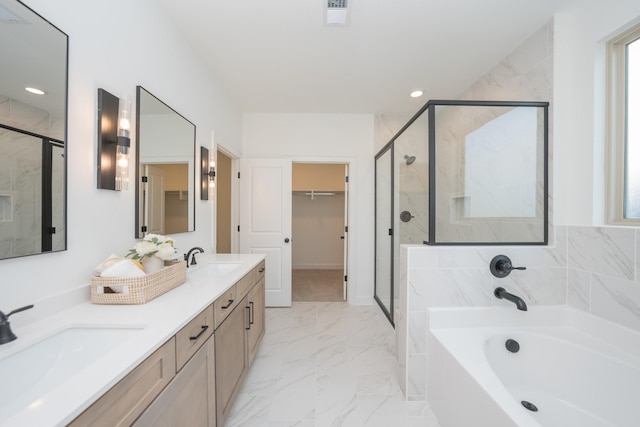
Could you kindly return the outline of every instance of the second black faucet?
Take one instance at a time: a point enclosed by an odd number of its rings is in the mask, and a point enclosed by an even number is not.
[[[203,249],[199,247],[194,247],[189,250],[185,255],[184,253],[184,260],[187,261],[187,268],[191,265],[196,265],[197,263],[195,256],[198,253],[204,253]],[[191,257],[191,261],[189,263],[189,261],[190,256]]]

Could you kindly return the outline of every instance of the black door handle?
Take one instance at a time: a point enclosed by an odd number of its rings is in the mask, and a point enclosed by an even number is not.
[[[290,239],[289,238],[285,238],[284,241],[285,243],[289,243],[290,241]]]
[[[343,240],[346,238],[344,236],[340,236],[340,239]]]

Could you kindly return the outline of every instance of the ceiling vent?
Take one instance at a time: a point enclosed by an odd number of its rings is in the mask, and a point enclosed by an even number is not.
[[[348,2],[351,0],[326,0],[326,25],[331,26],[346,26],[348,22],[349,14]]]

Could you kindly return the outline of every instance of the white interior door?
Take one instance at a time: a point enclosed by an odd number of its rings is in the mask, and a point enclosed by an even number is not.
[[[257,253],[266,255],[266,305],[273,307],[291,307],[291,254],[292,170],[292,161],[284,159],[240,159],[240,253]]]

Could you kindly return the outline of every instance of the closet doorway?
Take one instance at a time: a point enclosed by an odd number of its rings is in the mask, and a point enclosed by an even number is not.
[[[292,170],[292,301],[346,301],[347,295],[348,273],[347,269],[348,239],[348,165],[332,163],[299,163],[293,162]]]
[[[216,253],[232,253],[233,226],[232,215],[232,159],[223,152],[218,149],[216,155],[217,164],[216,177]]]

